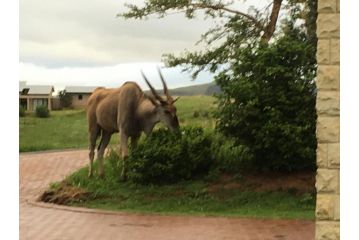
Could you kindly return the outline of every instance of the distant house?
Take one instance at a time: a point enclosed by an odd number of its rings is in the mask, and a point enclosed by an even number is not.
[[[68,93],[72,98],[72,107],[75,108],[82,108],[86,106],[87,101],[89,97],[92,93],[97,87],[95,86],[68,86],[63,90],[65,90],[67,95]]]
[[[25,81],[20,81],[19,88],[19,101],[20,105],[24,107],[27,111],[33,111],[37,108],[35,107],[42,105],[47,106],[50,111],[51,109],[51,104],[52,94],[54,91],[54,87],[49,85],[27,85]]]

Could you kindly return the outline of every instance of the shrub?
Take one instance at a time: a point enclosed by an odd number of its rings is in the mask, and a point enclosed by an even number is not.
[[[61,90],[63,91],[59,91],[59,94],[60,104],[62,108],[70,108],[72,105],[72,99],[71,95],[70,95],[65,91],[67,90]]]
[[[128,179],[137,183],[145,184],[156,183],[154,184],[170,183],[202,176],[207,174],[213,162],[213,158],[211,154],[211,139],[210,135],[204,132],[202,128],[197,128],[186,127],[181,129],[181,133],[176,133],[161,129],[153,133],[143,141],[140,142],[135,151],[131,151],[128,160]]]
[[[208,111],[203,111],[202,116],[205,117],[209,117],[209,115],[210,115]]]
[[[42,118],[48,118],[50,115],[50,113],[47,106],[43,105],[39,105],[41,106],[37,106],[36,109],[36,116]]]
[[[256,48],[254,52],[251,48],[239,50],[238,61],[231,66],[231,72],[219,74],[216,78],[217,83],[223,91],[219,96],[218,107],[218,129],[223,133],[236,139],[236,145],[246,145],[253,157],[252,164],[259,170],[271,170],[292,171],[304,169],[314,169],[316,161],[316,112],[315,108],[316,94],[316,88],[314,79],[316,71],[315,58],[315,48],[309,44],[303,34],[295,29],[288,29],[288,32],[274,43],[268,46]]]
[[[198,118],[200,115],[198,111],[194,111],[193,113],[193,117],[196,118]]]
[[[24,107],[20,105],[19,108],[19,116],[21,117],[25,117],[26,113],[25,112],[25,108]]]
[[[244,145],[236,145],[235,140],[224,136],[219,133],[215,133],[217,134],[213,134],[212,140],[212,144],[211,148],[212,154],[215,158],[215,165],[212,167],[217,171],[229,173],[237,173],[241,171],[256,168],[252,164],[253,157],[250,152],[249,148]]]

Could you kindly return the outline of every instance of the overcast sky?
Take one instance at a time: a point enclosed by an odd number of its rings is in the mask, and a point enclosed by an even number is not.
[[[145,88],[139,70],[143,68],[145,72],[156,87],[161,85],[154,66],[161,65],[161,58],[164,53],[181,53],[186,49],[190,50],[199,49],[195,44],[199,39],[200,35],[215,24],[211,19],[205,20],[201,18],[189,20],[181,14],[175,14],[159,19],[154,16],[147,20],[126,20],[116,17],[117,14],[125,11],[124,2],[142,2],[144,1],[115,0],[60,0],[20,0],[20,81],[25,81],[29,84],[50,84],[60,89],[67,85],[106,86],[110,87],[119,86],[125,81],[137,81]],[[198,80],[191,81],[190,76],[178,68],[162,70],[170,88],[213,81],[210,74],[201,74]],[[251,2],[266,2],[266,0],[254,0]],[[246,8],[246,4],[239,8]]]

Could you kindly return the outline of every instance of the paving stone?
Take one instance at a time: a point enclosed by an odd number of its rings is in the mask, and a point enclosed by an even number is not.
[[[70,173],[87,164],[87,150],[76,151],[53,152],[30,154],[20,154],[20,240],[27,240],[86,240],[129,239],[133,240],[148,239],[168,240],[185,239],[204,239],[209,240],[213,239],[270,240],[284,239],[289,240],[314,240],[314,221],[296,220],[271,220],[240,218],[210,217],[164,216],[119,213],[111,214],[98,210],[91,212],[82,212],[75,208],[67,207],[63,209],[50,207],[47,203],[45,207],[30,203],[52,182],[60,180]]]

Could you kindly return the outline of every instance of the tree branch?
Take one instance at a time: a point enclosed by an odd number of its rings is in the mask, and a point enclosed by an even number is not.
[[[263,43],[268,43],[272,37],[275,31],[280,9],[282,4],[283,0],[272,0],[272,3],[267,6],[264,11],[272,5],[272,9],[270,15],[269,20],[267,24],[261,21],[260,19],[243,12],[233,9],[227,7],[228,5],[218,2],[204,1],[199,1],[185,0],[177,2],[167,1],[169,0],[155,1],[152,2],[149,0],[144,7],[138,7],[133,4],[125,4],[132,11],[117,15],[127,18],[141,18],[153,14],[158,14],[162,16],[169,14],[167,11],[173,9],[181,10],[182,8],[186,13],[187,17],[192,18],[192,14],[194,11],[202,9],[207,10],[206,13],[213,16],[216,15],[214,11],[217,11],[218,16],[222,16],[222,13],[225,12],[231,13],[240,16],[244,17],[252,23],[254,27],[263,32],[261,39]]]
[[[230,9],[221,4],[213,5],[211,5],[203,3],[190,3],[187,5],[197,8],[204,8],[216,10],[221,10],[239,15],[240,15],[247,18],[253,22],[257,28],[261,29],[262,31],[264,28],[264,27],[258,20],[251,16],[247,14],[236,10]]]
[[[265,28],[264,33],[262,36],[262,40],[266,43],[268,43],[274,33],[277,21],[279,15],[280,7],[281,9],[282,0],[274,0],[273,3],[272,12],[271,10],[270,20],[268,24]]]

